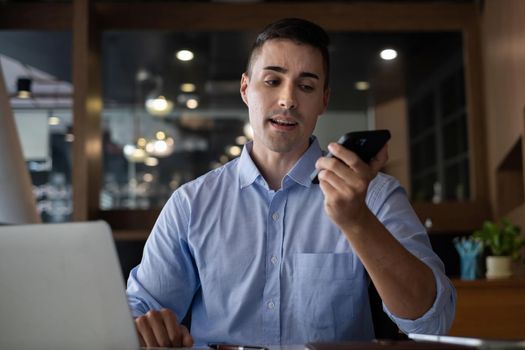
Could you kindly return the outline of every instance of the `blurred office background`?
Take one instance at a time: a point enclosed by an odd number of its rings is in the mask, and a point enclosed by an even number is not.
[[[522,24],[525,8],[521,0],[407,1],[290,2],[272,1],[186,1],[176,2],[118,1],[5,1],[0,1],[0,62],[9,101],[30,176],[38,214],[45,223],[103,219],[111,224],[125,274],[140,260],[143,244],[163,204],[177,187],[238,156],[251,135],[247,111],[239,95],[239,84],[255,34],[266,24],[278,18],[297,16],[311,19],[327,28],[332,41],[331,96],[328,111],[320,119],[315,132],[323,147],[346,131],[380,128],[391,129],[390,160],[384,171],[397,177],[405,188],[421,220],[428,228],[433,246],[445,262],[449,276],[459,275],[459,259],[451,243],[453,237],[468,235],[485,220],[506,217],[524,225],[523,129],[524,92],[523,73],[525,29]]]

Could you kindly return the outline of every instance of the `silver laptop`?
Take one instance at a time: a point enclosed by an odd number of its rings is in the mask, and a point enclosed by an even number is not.
[[[133,350],[140,348],[125,294],[124,283],[110,228],[104,221],[97,222],[0,226],[0,349],[110,349]]]

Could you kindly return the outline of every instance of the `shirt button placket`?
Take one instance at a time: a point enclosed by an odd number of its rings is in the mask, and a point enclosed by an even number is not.
[[[282,245],[284,210],[285,201],[283,199],[283,193],[278,192],[271,202],[269,207],[268,218],[267,252],[266,265],[267,277],[263,296],[265,312],[263,314],[263,319],[264,337],[273,342],[280,342],[280,329],[281,325],[280,314],[280,272],[278,267],[280,262],[279,252],[281,251]]]

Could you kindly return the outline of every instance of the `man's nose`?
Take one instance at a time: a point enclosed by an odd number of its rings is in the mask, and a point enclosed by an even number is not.
[[[293,109],[297,108],[297,104],[294,87],[293,84],[283,84],[280,92],[279,99],[279,106],[284,109]]]

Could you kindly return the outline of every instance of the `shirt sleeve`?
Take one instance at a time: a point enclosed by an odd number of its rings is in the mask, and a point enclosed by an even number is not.
[[[167,308],[174,311],[179,321],[183,319],[189,309],[194,294],[200,284],[192,253],[187,241],[187,232],[190,213],[190,208],[182,198],[181,190],[175,192],[163,208],[145,245],[141,263],[131,271],[127,284],[127,296],[133,317],[140,316],[153,309],[158,310],[162,308]]]
[[[394,178],[382,175],[375,179],[374,189],[370,195],[369,206],[378,218],[392,235],[410,252],[428,266],[433,272],[436,285],[436,297],[432,306],[425,314],[416,320],[405,319],[397,317],[383,304],[383,309],[404,333],[446,334],[451,327],[455,314],[456,294],[455,289],[449,279],[445,274],[444,266],[441,260],[432,249],[428,235],[424,227],[411,206],[404,190]]]

